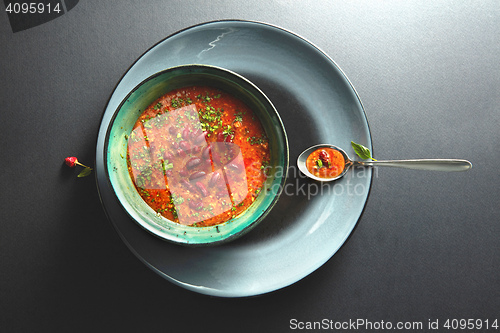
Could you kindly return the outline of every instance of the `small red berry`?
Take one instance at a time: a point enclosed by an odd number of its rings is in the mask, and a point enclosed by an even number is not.
[[[319,159],[323,162],[324,165],[327,165],[329,163],[329,159],[330,157],[327,151],[323,150],[322,150],[319,155]]]
[[[66,165],[72,168],[75,167],[78,161],[76,157],[67,157],[65,160]]]
[[[65,164],[70,167],[72,168],[76,166],[77,165],[79,165],[84,168],[78,175],[78,177],[84,177],[88,176],[91,172],[92,170],[93,169],[89,167],[80,163],[76,157],[68,157],[66,158],[65,159]]]

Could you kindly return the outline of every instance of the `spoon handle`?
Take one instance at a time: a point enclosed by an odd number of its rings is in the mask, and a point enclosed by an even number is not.
[[[472,163],[466,160],[456,159],[415,159],[411,160],[397,160],[375,161],[353,161],[354,166],[383,166],[422,170],[445,171],[466,171],[472,167]]]

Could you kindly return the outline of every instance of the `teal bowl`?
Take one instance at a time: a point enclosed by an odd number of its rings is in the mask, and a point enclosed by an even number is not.
[[[105,143],[105,162],[106,174],[117,198],[123,208],[138,225],[152,234],[164,240],[179,244],[195,246],[217,244],[233,240],[249,231],[261,222],[277,202],[286,180],[289,161],[288,141],[284,127],[279,115],[271,102],[259,88],[241,75],[219,67],[203,65],[185,65],[166,69],[151,76],[135,87],[119,105],[108,128]],[[127,151],[128,139],[138,118],[149,105],[161,96],[175,89],[197,85],[209,86],[226,92],[242,101],[257,115],[269,139],[270,159],[268,176],[262,189],[249,208],[226,222],[213,226],[201,227],[179,224],[164,217],[153,210],[142,198],[137,191],[128,170],[127,161]]]

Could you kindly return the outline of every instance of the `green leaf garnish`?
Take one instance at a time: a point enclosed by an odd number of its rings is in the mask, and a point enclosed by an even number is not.
[[[87,167],[85,168],[79,173],[77,177],[85,177],[91,174],[92,169]]]
[[[323,167],[323,164],[321,160],[319,158],[316,162],[318,167],[320,168]]]
[[[370,150],[366,147],[360,144],[354,143],[356,142],[351,141],[351,144],[353,149],[358,156],[363,159],[371,159],[375,161],[377,161],[371,155],[371,154]]]

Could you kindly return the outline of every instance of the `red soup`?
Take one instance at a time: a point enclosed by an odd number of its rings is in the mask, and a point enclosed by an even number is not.
[[[345,165],[345,160],[343,155],[337,150],[330,148],[322,148],[316,150],[308,156],[306,162],[306,166],[309,171],[314,175],[320,178],[334,178],[341,174],[344,169]]]
[[[209,87],[192,86],[171,91],[155,101],[141,114],[128,138],[127,161],[130,175],[138,192],[146,203],[159,214],[170,220],[184,225],[209,226],[223,223],[243,212],[254,202],[266,179],[266,171],[270,156],[268,139],[258,119],[246,105],[228,93]]]

